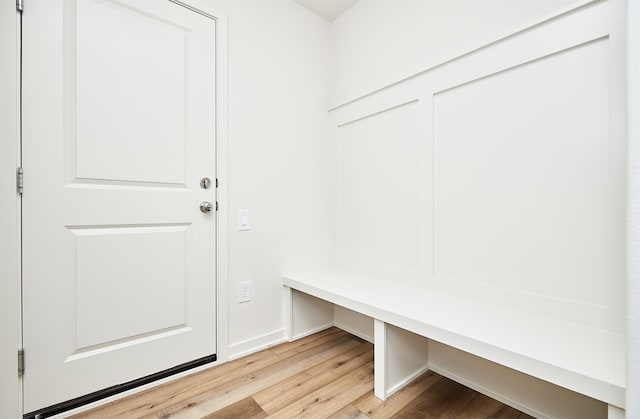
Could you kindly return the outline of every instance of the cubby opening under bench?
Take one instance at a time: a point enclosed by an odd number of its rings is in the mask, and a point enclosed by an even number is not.
[[[384,400],[428,370],[432,370],[536,417],[596,417],[623,418],[625,398],[625,336],[528,312],[442,287],[432,281],[407,281],[394,275],[379,275],[339,269],[326,269],[284,276],[288,340],[294,340],[331,326],[337,326],[374,343],[375,395]]]

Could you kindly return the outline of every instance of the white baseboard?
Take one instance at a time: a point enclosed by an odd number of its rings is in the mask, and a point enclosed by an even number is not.
[[[230,345],[228,351],[228,360],[231,360],[239,358],[261,350],[287,341],[286,334],[286,330],[283,328],[258,337]]]
[[[434,372],[445,377],[498,401],[532,416],[542,419],[548,418],[539,412],[533,410],[524,405],[521,404],[516,401],[509,398],[506,398],[490,389],[478,384],[473,381],[454,373],[451,373],[449,370],[441,368],[437,366],[431,366],[429,369]]]
[[[537,418],[568,417],[593,418],[600,418],[607,417],[607,404],[509,368],[430,340],[429,351],[429,369],[450,379]]]
[[[430,370],[429,365],[419,369],[392,387],[387,390],[387,398],[403,388],[421,376],[425,373]]]
[[[294,341],[322,331],[334,326],[334,322],[331,322],[303,332],[299,333],[292,337],[291,341]]]
[[[375,343],[374,342],[373,336],[369,336],[363,333],[341,323],[334,322],[334,326],[346,332],[358,337],[371,343]]]

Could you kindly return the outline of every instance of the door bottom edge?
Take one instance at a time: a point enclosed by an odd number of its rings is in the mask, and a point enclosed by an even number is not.
[[[24,414],[22,419],[43,419],[69,411],[89,404],[151,383],[201,366],[206,364],[215,362],[217,358],[216,354],[213,354],[194,360],[139,378],[103,389],[59,403]]]

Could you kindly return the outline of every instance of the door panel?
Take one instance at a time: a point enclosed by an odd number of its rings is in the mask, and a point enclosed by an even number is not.
[[[185,94],[186,72],[189,68],[187,49],[191,40],[188,28],[145,11],[110,2],[84,0],[77,3],[76,16],[69,24],[75,26],[75,34],[70,41],[70,60],[75,62],[76,103],[74,111],[77,130],[75,137],[77,177],[87,179],[120,180],[184,184],[185,160]],[[154,119],[151,124],[147,116],[153,108]],[[152,139],[149,144],[141,139]],[[119,106],[108,106],[115,102]],[[120,74],[127,77],[113,77]]]
[[[26,368],[24,379],[24,410],[29,412],[215,353],[215,262],[216,214],[200,212],[200,201],[215,201],[215,190],[199,187],[200,177],[215,178],[215,21],[168,1],[146,0],[32,0],[23,18],[23,162],[26,188],[23,198],[23,280],[24,340]]]
[[[146,226],[141,227],[79,228],[68,230],[74,235],[76,252],[76,336],[77,352],[83,352],[115,342],[121,343],[152,334],[162,333],[167,330],[186,327],[185,309],[186,235],[189,226]],[[115,303],[118,308],[118,316],[111,315]],[[145,313],[155,313],[151,317]]]

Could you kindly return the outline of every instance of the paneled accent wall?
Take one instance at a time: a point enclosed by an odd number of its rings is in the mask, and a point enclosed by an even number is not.
[[[473,298],[617,333],[625,333],[625,215],[626,195],[625,94],[623,2],[610,0],[584,3],[496,41],[333,109],[333,235],[335,264],[349,268],[394,275],[399,284],[430,280],[434,285]]]
[[[394,268],[414,272],[418,272],[419,246],[419,237],[416,226],[419,222],[420,212],[418,198],[420,190],[419,173],[420,166],[418,153],[421,137],[415,129],[416,122],[420,117],[420,110],[416,100],[387,109],[338,125],[337,132],[336,172],[338,185],[335,206],[335,247],[338,257],[363,263],[376,265],[380,264]]]

